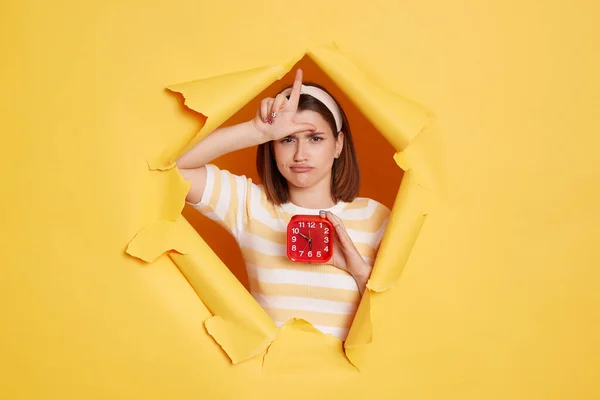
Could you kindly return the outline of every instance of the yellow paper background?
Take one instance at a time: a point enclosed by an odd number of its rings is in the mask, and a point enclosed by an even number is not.
[[[354,6],[343,2],[304,1],[301,6],[276,2],[108,2],[91,5],[70,1],[4,3],[0,11],[1,65],[2,177],[1,240],[3,252],[1,292],[1,398],[301,398],[592,399],[600,396],[596,372],[600,370],[599,217],[598,119],[600,59],[596,50],[598,5],[582,0],[564,4],[530,1],[510,2],[375,1]],[[212,315],[167,254],[148,265],[124,253],[131,239],[165,212],[174,214],[165,195],[172,181],[167,174],[148,170],[148,155],[185,145],[201,127],[201,120],[185,110],[165,86],[234,71],[284,63],[322,43],[337,42],[352,61],[385,86],[423,105],[436,114],[435,129],[418,138],[417,154],[404,154],[396,161],[425,160],[429,168],[417,181],[434,190],[435,202],[400,278],[389,291],[370,294],[374,337],[361,372],[354,370],[332,347],[310,331],[287,326],[264,359],[260,356],[234,366],[205,330],[204,323]]]
[[[362,185],[360,196],[373,197],[384,203],[390,194],[395,197],[386,237],[382,242],[367,288],[381,293],[396,284],[404,268],[423,225],[433,191],[424,189],[418,178],[427,175],[428,165],[422,151],[414,151],[416,137],[426,135],[433,115],[421,106],[377,84],[347,58],[335,44],[311,48],[300,61],[296,59],[286,63],[226,73],[169,86],[169,90],[182,95],[185,106],[202,117],[203,127],[184,148],[164,149],[157,158],[150,156],[149,168],[169,179],[164,195],[163,210],[156,216],[157,221],[142,229],[127,246],[127,254],[151,263],[163,252],[172,251],[179,253],[171,258],[215,318],[205,321],[207,331],[235,364],[266,353],[273,340],[279,337],[276,326],[235,276],[235,272],[245,274],[244,264],[225,264],[216,255],[224,258],[230,251],[231,246],[222,251],[214,246],[212,251],[176,211],[180,210],[189,186],[177,172],[173,160],[196,144],[219,125],[231,123],[250,111],[248,119],[256,112],[257,102],[266,96],[275,96],[274,86],[293,80],[296,68],[303,68],[307,82],[316,81],[340,92],[335,95],[348,114],[349,125],[360,134],[355,142],[362,174],[369,185]],[[370,294],[366,292],[343,347],[348,360],[359,369],[363,369],[368,345],[372,342]],[[197,232],[222,247],[232,240],[218,225],[215,232]],[[253,157],[243,158],[236,152],[233,166],[241,169],[241,174],[248,174]],[[407,173],[398,188],[394,183],[401,170]],[[379,160],[396,160],[398,165],[386,165]],[[373,193],[365,192],[365,186],[377,187]],[[206,225],[207,219],[201,219],[199,227]],[[218,160],[220,168],[229,168]],[[352,130],[346,129],[345,134],[350,135]]]

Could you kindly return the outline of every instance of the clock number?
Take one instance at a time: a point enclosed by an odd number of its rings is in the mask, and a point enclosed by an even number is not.
[[[331,224],[327,221],[320,221],[316,220],[312,221],[309,219],[302,221],[298,220],[288,228],[288,247],[289,251],[288,255],[295,261],[316,262],[324,261],[325,258],[331,257],[333,248],[329,245],[333,245],[332,238],[332,229]],[[299,238],[301,235],[304,239]],[[309,231],[305,231],[308,227]]]

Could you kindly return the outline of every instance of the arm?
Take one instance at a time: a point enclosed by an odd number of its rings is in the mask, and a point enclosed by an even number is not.
[[[365,262],[365,261],[361,259],[353,263],[348,265],[348,270],[357,283],[361,295],[363,295],[365,290],[372,271],[372,266]]]
[[[248,121],[229,127],[219,128],[210,134],[177,160],[177,166],[183,170],[192,169],[201,167],[215,159],[231,152],[258,145],[267,141],[265,134],[258,130],[252,121]]]
[[[196,203],[201,199],[206,183],[206,170],[205,165],[217,158],[228,153],[261,144],[267,141],[266,135],[262,132],[258,130],[253,121],[249,121],[229,127],[220,128],[210,134],[177,160],[177,165],[184,179],[191,182],[191,187],[185,200]]]
[[[214,131],[178,159],[176,163],[182,174],[183,178],[191,183],[191,187],[186,198],[189,202],[196,203],[200,201],[206,185],[206,164],[219,157],[237,150],[258,145],[273,140],[277,140],[293,133],[309,130],[313,131],[317,129],[313,124],[303,123],[295,123],[294,119],[298,104],[302,82],[302,71],[298,69],[289,99],[283,94],[279,94],[274,98],[267,98],[263,99],[254,119],[234,126],[221,128]]]

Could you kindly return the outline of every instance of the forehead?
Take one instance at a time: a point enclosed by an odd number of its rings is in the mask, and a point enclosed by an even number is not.
[[[333,134],[330,126],[327,122],[318,112],[310,110],[303,110],[296,113],[294,120],[299,123],[311,123],[317,127],[317,132],[322,132],[328,134]],[[301,132],[307,134],[311,132]]]

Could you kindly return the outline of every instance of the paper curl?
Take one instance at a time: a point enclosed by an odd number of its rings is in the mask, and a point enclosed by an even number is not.
[[[430,176],[420,148],[413,142],[431,121],[432,115],[422,107],[378,85],[351,62],[336,45],[316,47],[306,53],[348,97],[396,150],[395,161],[405,172],[371,276],[343,349],[353,365],[360,369],[368,345],[373,339],[371,316],[371,295],[387,291],[399,279],[425,220],[427,199],[433,193],[426,188],[425,177]],[[168,201],[158,221],[146,230],[142,230],[130,244],[127,252],[149,262],[168,249],[176,250],[171,257],[214,316],[204,323],[208,332],[228,355],[233,363],[238,363],[265,352],[277,336],[278,328],[256,301],[186,221],[166,222],[182,211],[186,193],[173,177],[175,189],[166,197]],[[264,66],[244,71],[234,72],[169,86],[169,90],[183,95],[187,107],[205,117],[205,125],[184,148],[166,148],[161,153],[148,159],[149,168],[155,173],[167,173],[176,170],[174,160],[205,137],[263,91],[290,71],[300,59],[294,59],[284,64]],[[308,332],[304,322],[293,322],[290,326]]]

